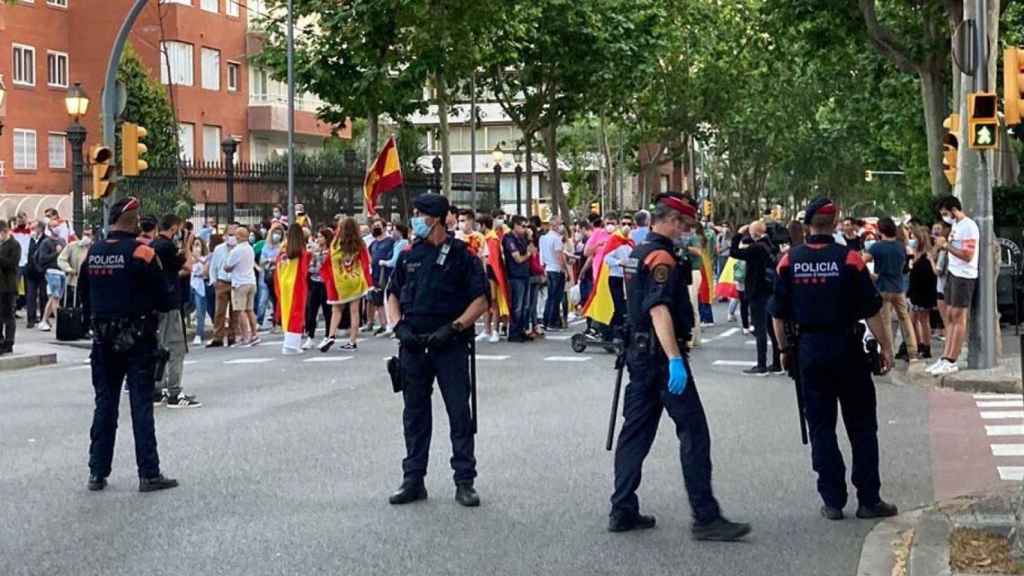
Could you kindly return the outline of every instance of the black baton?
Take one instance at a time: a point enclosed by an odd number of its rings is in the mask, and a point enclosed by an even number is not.
[[[606,442],[606,451],[612,450],[618,411],[618,407],[625,365],[625,349],[624,344],[620,342],[617,346],[617,353],[615,365],[616,373],[616,378],[613,393],[612,405],[609,420]]]
[[[470,379],[471,422],[472,430],[473,435],[477,434],[478,427],[477,408],[477,388],[476,365],[475,336],[475,330],[471,330],[468,336]]]

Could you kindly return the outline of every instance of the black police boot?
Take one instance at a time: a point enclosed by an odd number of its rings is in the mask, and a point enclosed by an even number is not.
[[[632,513],[612,512],[609,517],[608,532],[625,532],[635,530],[641,530],[654,528],[656,524],[655,517]]]
[[[871,505],[865,505],[861,504],[858,508],[856,514],[857,518],[866,519],[881,518],[894,516],[898,514],[898,508],[894,505],[879,499],[878,503]]]
[[[461,505],[465,507],[476,507],[480,505],[480,499],[474,488],[472,483],[456,483],[456,489],[455,500]]]
[[[744,523],[734,523],[720,516],[709,522],[701,524],[694,524],[691,529],[691,535],[694,540],[703,541],[735,541],[741,539],[751,531],[751,525]]]
[[[427,492],[422,481],[404,481],[400,488],[389,497],[389,503],[392,505],[401,505],[420,500],[425,500],[427,497]]]
[[[107,482],[106,478],[95,475],[90,475],[88,482],[87,487],[89,491],[101,491],[107,486]]]
[[[844,519],[844,514],[841,508],[832,507],[827,505],[823,505],[820,510],[821,515],[826,519],[835,521]]]
[[[152,478],[140,478],[139,485],[139,492],[153,492],[173,488],[179,485],[176,479],[167,478],[161,474]]]

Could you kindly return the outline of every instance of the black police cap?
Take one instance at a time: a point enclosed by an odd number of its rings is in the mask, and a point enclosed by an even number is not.
[[[823,197],[818,197],[811,201],[805,209],[804,223],[808,225],[810,224],[813,216],[817,214],[828,215],[835,215],[837,209],[832,201]]]
[[[140,209],[141,205],[140,201],[136,198],[131,196],[120,199],[113,204],[109,210],[108,219],[111,224],[115,224],[121,216],[127,212]]]
[[[427,193],[419,195],[414,201],[414,207],[422,214],[438,218],[443,218],[448,214],[449,208],[449,203],[447,198],[438,194]]]

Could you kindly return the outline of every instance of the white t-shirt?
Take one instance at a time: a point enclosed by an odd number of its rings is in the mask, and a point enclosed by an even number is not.
[[[949,252],[948,271],[959,278],[977,279],[978,275],[978,253],[980,238],[980,232],[976,222],[966,217],[954,223],[949,239],[949,244],[958,250],[973,249],[973,254],[970,261],[966,261]]]
[[[542,236],[539,241],[540,260],[546,272],[561,272],[562,270],[558,258],[563,249],[562,237],[558,232],[551,230]]]
[[[248,242],[239,244],[230,251],[227,261],[226,266],[232,267],[231,276],[231,281],[232,287],[237,287],[256,284],[255,265],[255,256],[253,248]]]

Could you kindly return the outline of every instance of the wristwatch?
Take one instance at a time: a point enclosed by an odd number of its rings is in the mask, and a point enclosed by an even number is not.
[[[462,323],[457,320],[453,322],[452,321],[451,327],[457,332],[462,332],[465,328],[462,324]]]

